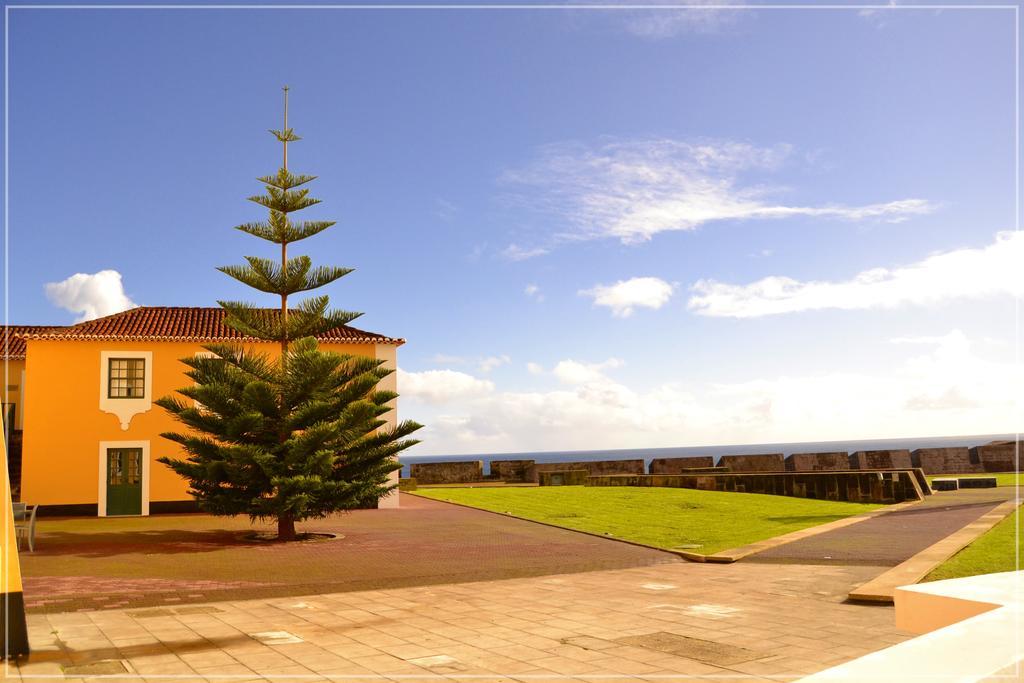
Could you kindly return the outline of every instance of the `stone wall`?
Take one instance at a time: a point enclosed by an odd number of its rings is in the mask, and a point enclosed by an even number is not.
[[[771,454],[731,455],[722,456],[719,462],[719,466],[728,467],[731,472],[784,472],[786,468],[783,454],[779,453]]]
[[[889,504],[923,499],[923,494],[912,472],[907,469],[888,472],[866,472],[856,471],[838,472],[702,474],[692,475],[640,475],[592,476],[587,478],[587,486],[637,486],[670,487],[729,492],[752,493],[853,502]]]
[[[979,463],[983,472],[1011,472],[1017,470],[1016,455],[1016,445],[1012,442],[1003,442],[999,443],[977,446],[970,449],[971,460]]]
[[[816,453],[794,453],[785,458],[785,470],[793,472],[830,471],[843,471],[851,469],[848,452],[818,452]]]
[[[657,458],[652,460],[649,466],[649,474],[672,474],[679,473],[683,470],[697,468],[709,468],[714,467],[714,460],[713,456],[697,456],[693,457]]]
[[[628,474],[645,474],[644,460],[640,459],[630,460],[596,461],[558,463],[535,463],[530,469],[529,481],[539,482],[539,473],[545,471],[586,470],[590,476]]]
[[[856,451],[850,457],[851,466],[855,469],[867,470],[890,469],[902,469],[912,467],[912,460],[910,451],[906,449],[896,449],[894,450],[880,450]]]
[[[525,482],[530,480],[530,468],[535,464],[535,460],[496,460],[490,462],[490,478],[500,480],[506,482]]]
[[[979,463],[973,460],[968,447],[947,447],[945,448],[924,448],[914,450],[911,455],[913,467],[921,467],[926,474],[959,474],[980,473],[984,471]]]
[[[483,461],[471,461],[430,463],[415,463],[410,466],[410,477],[416,479],[418,485],[464,483],[478,482],[483,480]]]
[[[564,470],[560,471],[542,471],[538,473],[540,486],[580,486],[585,485],[589,475],[586,470]]]

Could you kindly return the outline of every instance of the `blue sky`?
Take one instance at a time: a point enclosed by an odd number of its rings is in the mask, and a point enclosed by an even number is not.
[[[254,177],[277,170],[280,149],[265,129],[280,125],[281,84],[292,86],[291,122],[304,140],[291,149],[291,169],[321,176],[311,187],[324,204],[305,213],[339,221],[334,229],[300,245],[318,261],[357,268],[328,290],[337,306],[366,313],[356,325],[410,340],[400,351],[402,414],[427,423],[420,454],[686,445],[1006,432],[1020,428],[1014,298],[1022,289],[1016,266],[1024,250],[1014,230],[1014,25],[1008,10],[693,11],[13,10],[9,16],[10,321],[20,323],[66,323],[128,305],[213,305],[217,298],[254,297],[213,268],[268,249],[231,227],[262,216],[245,197],[260,191]]]

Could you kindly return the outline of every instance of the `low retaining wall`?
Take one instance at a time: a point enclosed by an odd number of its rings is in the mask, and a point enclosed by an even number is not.
[[[410,472],[411,478],[415,479],[418,485],[466,483],[478,482],[483,480],[483,461],[475,461],[446,462],[432,463],[415,463],[410,466]]]
[[[525,482],[530,480],[530,468],[535,464],[535,460],[495,460],[490,462],[490,478],[494,479],[498,479],[505,482]]]
[[[628,474],[645,474],[644,460],[640,459],[631,460],[597,461],[555,463],[536,463],[530,468],[529,481],[539,482],[539,472],[552,471],[585,470],[592,476]]]
[[[641,475],[589,476],[586,482],[588,486],[635,486],[666,487],[764,494],[839,501],[889,504],[923,499],[923,494],[911,471],[899,470],[887,472],[848,471],[844,472],[771,473],[676,475]]]
[[[714,460],[713,456],[697,456],[693,457],[657,458],[652,460],[649,466],[649,474],[673,474],[680,473],[684,470],[698,468],[709,468],[714,467]]]
[[[912,467],[912,460],[910,451],[905,449],[897,449],[893,450],[882,450],[856,451],[850,457],[850,468],[864,470],[893,469],[904,469]]]
[[[785,470],[792,472],[837,471],[842,471],[851,469],[848,452],[838,452],[795,453],[785,458]]]
[[[771,454],[729,455],[722,456],[719,462],[719,466],[728,467],[731,472],[784,472],[786,468],[784,456],[781,452]]]
[[[562,471],[545,471],[539,472],[539,486],[580,486],[585,485],[588,477],[588,472],[585,470],[566,470]]]
[[[1016,446],[1012,441],[1007,443],[989,444],[970,448],[971,459],[979,463],[983,472],[1012,472],[1017,470],[1018,466],[1016,459]]]
[[[984,471],[980,463],[972,459],[970,451],[967,447],[948,447],[944,448],[928,448],[916,449],[911,454],[913,467],[920,467],[927,474],[961,474],[980,473]]]

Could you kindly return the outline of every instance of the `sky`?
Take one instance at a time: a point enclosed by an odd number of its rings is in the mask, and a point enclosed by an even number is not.
[[[1015,50],[1013,11],[989,9],[743,10],[739,9],[365,10],[11,10],[8,21],[8,320],[13,324],[69,324],[137,305],[213,306],[219,298],[272,304],[214,269],[251,255],[272,256],[270,246],[231,228],[264,216],[246,197],[262,190],[255,177],[277,171],[281,150],[266,129],[280,127],[282,84],[291,86],[290,123],[304,140],[289,147],[290,170],[318,175],[310,193],[324,201],[302,217],[338,220],[336,227],[293,248],[320,263],[356,268],[326,290],[338,308],[364,312],[355,326],[409,340],[399,351],[400,416],[425,423],[416,455],[680,446],[1007,433],[1022,427],[1017,300],[1023,289],[1024,236],[1015,233]]]

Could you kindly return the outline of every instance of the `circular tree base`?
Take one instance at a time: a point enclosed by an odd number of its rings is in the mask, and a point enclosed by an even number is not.
[[[243,540],[265,543],[276,543],[315,542],[319,542],[344,539],[344,535],[327,532],[311,532],[297,533],[294,539],[290,541],[281,541],[275,532],[249,532],[242,536]]]

